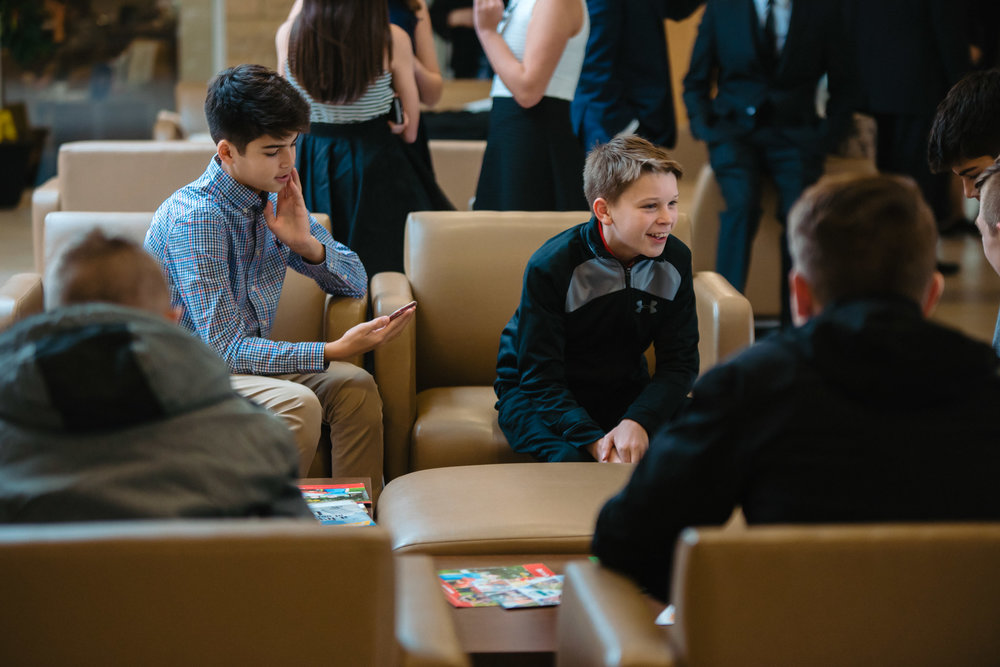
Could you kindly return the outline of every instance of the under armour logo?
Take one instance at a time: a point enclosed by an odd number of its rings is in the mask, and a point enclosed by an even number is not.
[[[640,298],[636,303],[637,305],[635,313],[642,313],[645,309],[651,314],[656,314],[657,310],[657,301],[651,300],[648,306],[643,304],[642,300]]]

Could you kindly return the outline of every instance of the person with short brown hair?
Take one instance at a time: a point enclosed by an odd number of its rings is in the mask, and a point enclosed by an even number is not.
[[[637,462],[646,452],[650,434],[679,410],[699,370],[698,335],[690,250],[670,232],[678,220],[678,180],[683,170],[663,149],[638,136],[623,136],[593,148],[586,159],[584,189],[593,213],[593,218],[550,239],[531,258],[525,271],[521,303],[502,333],[495,380],[499,424],[512,448],[546,461],[588,461]],[[654,343],[657,365],[651,379],[643,353]]]
[[[592,550],[605,565],[633,577],[658,598],[668,599],[674,541],[685,526],[722,525],[739,506],[749,524],[986,520],[1000,519],[1000,496],[994,491],[1000,458],[1000,424],[993,414],[1000,399],[1000,361],[989,346],[926,319],[941,293],[943,280],[935,268],[936,224],[914,181],[904,177],[873,175],[823,179],[806,191],[789,213],[792,307],[798,326],[769,337],[708,372],[695,384],[688,408],[652,438],[648,455],[640,461],[628,485],[604,506],[597,521]]]

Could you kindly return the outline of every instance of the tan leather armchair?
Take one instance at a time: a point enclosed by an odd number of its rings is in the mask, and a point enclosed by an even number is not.
[[[216,520],[148,521],[10,526],[0,527],[0,585],[4,599],[0,613],[6,639],[0,643],[0,664],[19,665],[269,665],[333,663],[359,665],[467,665],[428,557],[393,560],[388,535],[380,528],[328,527],[307,520]]]
[[[328,296],[312,280],[288,269],[271,334],[272,339],[296,342],[336,340],[349,328],[365,320],[368,300]],[[53,212],[47,216],[44,231],[44,247],[40,262],[42,268],[64,248],[94,228],[100,228],[110,235],[125,237],[142,244],[151,221],[153,213],[103,212]],[[0,331],[17,320],[43,310],[43,282],[41,274],[17,274],[0,287]],[[329,476],[330,466],[328,447],[319,447],[319,453],[308,474],[317,477]],[[329,218],[324,214],[317,214],[316,219],[329,229]],[[361,365],[360,355],[349,361]]]
[[[204,171],[216,149],[210,141],[80,141],[61,144],[57,160],[57,174],[32,192],[32,224],[35,270],[40,273],[44,270],[45,237],[44,230],[46,216],[53,211],[109,211],[116,212],[155,211],[174,191],[198,178]]]
[[[524,268],[531,254],[554,234],[588,219],[588,212],[414,212],[408,218],[404,254],[405,273],[386,272],[373,277],[370,290],[374,316],[386,314],[415,298],[418,303],[415,323],[394,340],[374,351],[375,375],[383,400],[386,480],[390,480],[410,471],[446,466],[530,461],[529,457],[511,450],[498,426],[493,389],[500,333],[519,303]],[[704,273],[695,276],[702,371],[753,342],[753,320],[748,301],[717,274]],[[683,214],[674,232],[681,240],[689,239],[689,226]]]
[[[810,665],[815,667],[853,665],[996,665],[1000,651],[1000,579],[995,575],[1000,556],[1000,523],[983,524],[887,524],[883,525],[751,527],[744,530],[688,529],[678,541],[672,584],[676,623],[667,629],[653,624],[658,607],[623,576],[589,562],[568,565],[558,624],[558,665],[585,667],[593,665],[696,666]]]

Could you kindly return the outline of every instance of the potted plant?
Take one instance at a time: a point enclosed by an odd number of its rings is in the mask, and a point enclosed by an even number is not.
[[[33,185],[47,131],[41,128],[30,128],[24,104],[6,104],[4,93],[3,62],[6,57],[21,67],[32,67],[48,58],[54,49],[54,44],[44,29],[45,12],[42,3],[35,0],[4,0],[0,15],[0,207],[9,207],[18,205],[25,186]]]

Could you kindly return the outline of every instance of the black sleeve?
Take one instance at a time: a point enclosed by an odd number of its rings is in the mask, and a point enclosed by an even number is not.
[[[675,540],[686,526],[723,524],[738,503],[743,483],[741,477],[748,466],[741,464],[739,428],[747,428],[739,413],[744,389],[742,375],[734,365],[727,364],[711,370],[696,384],[690,406],[674,421],[655,434],[645,457],[640,460],[630,481],[620,493],[608,501],[599,514],[591,550],[602,563],[631,577],[658,599],[668,600]]]

